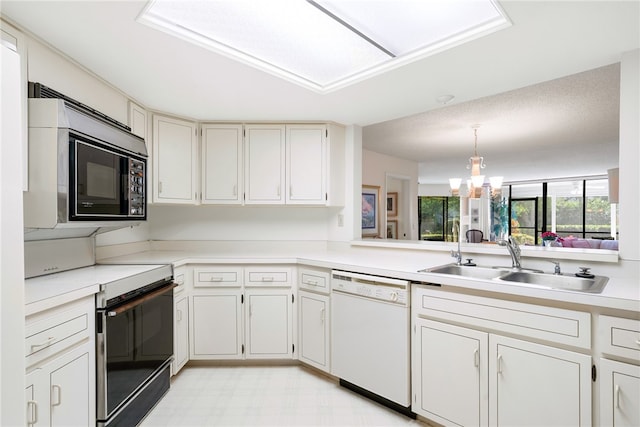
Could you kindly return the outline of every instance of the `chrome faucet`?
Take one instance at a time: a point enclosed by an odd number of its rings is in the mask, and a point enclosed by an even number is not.
[[[452,232],[455,236],[455,232],[457,228],[458,240],[457,252],[452,250],[451,253],[451,257],[457,258],[456,259],[456,265],[460,266],[462,263],[461,247],[460,238],[460,230],[459,225],[454,225],[452,229]]]
[[[552,260],[551,262],[554,264],[555,264],[554,271],[554,275],[562,275],[560,264],[560,263],[561,262]]]
[[[509,236],[507,240],[499,240],[497,243],[502,246],[506,246],[511,256],[512,260],[512,268],[516,270],[522,270],[520,259],[521,255],[521,251],[517,242],[513,238],[512,236]]]

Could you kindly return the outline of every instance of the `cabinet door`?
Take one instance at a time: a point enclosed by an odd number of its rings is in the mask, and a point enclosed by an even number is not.
[[[189,331],[188,324],[188,299],[185,295],[175,301],[174,326],[174,350],[173,375],[177,374],[186,363],[188,361],[189,351],[189,344],[188,335]]]
[[[164,203],[191,204],[195,203],[197,199],[197,148],[196,123],[156,115],[153,119],[153,160],[154,202]]]
[[[600,360],[600,426],[627,427],[635,427],[640,426],[640,366],[603,359]]]
[[[203,129],[202,152],[202,204],[242,204],[242,182],[243,158],[242,135],[242,125],[204,125]]]
[[[489,362],[490,384],[490,424],[497,426],[519,426],[523,425],[550,426],[591,426],[591,356],[500,336],[491,335],[489,345],[490,353]]]
[[[51,426],[87,426],[95,424],[95,408],[92,397],[94,395],[90,389],[92,385],[89,378],[91,368],[89,351],[79,355],[71,354],[67,357],[60,358],[57,362],[58,367],[53,367],[50,373],[50,386],[51,400],[50,404]]]
[[[303,362],[325,371],[330,372],[329,321],[330,317],[329,306],[330,296],[301,291],[298,295],[299,313],[299,359]]]
[[[413,385],[414,403],[412,407],[415,412],[444,425],[483,426],[488,425],[488,337],[487,333],[424,319],[416,318],[415,323],[413,345]]]
[[[191,348],[190,359],[242,359],[242,294],[240,289],[226,291],[222,290],[216,293],[212,292],[206,295],[195,295],[191,297],[191,320],[190,328],[192,332],[190,344]]]
[[[284,194],[285,178],[285,125],[248,125],[244,127],[246,132],[245,147],[245,204],[282,204],[285,200]]]
[[[292,313],[293,297],[290,289],[252,289],[246,291],[247,305],[245,311],[245,321],[247,350],[246,358],[273,358],[288,359],[293,357],[293,336]]]
[[[146,140],[147,132],[147,112],[143,108],[138,105],[134,103],[130,102],[129,105],[129,124],[132,133]]]
[[[286,177],[286,185],[287,189],[286,204],[326,204],[326,125],[286,125],[286,164],[287,168]]]

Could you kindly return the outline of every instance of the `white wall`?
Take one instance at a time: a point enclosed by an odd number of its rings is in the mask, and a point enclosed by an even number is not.
[[[418,163],[394,157],[363,149],[362,152],[362,185],[380,186],[381,198],[386,194],[387,176],[407,177],[409,184],[409,193],[404,200],[408,200],[408,210],[414,214],[410,221],[412,223],[404,227],[411,240],[417,240],[418,236],[417,225],[418,167]],[[382,230],[386,230],[386,215],[382,215]]]
[[[640,49],[623,54],[621,62],[620,97],[620,132],[619,155],[620,172],[619,179],[619,191],[620,245],[619,249],[621,259],[640,261],[640,212],[640,172],[638,165],[640,161],[640,125],[638,121],[640,116]]]
[[[2,45],[0,57],[1,70],[0,97],[0,182],[1,186],[0,197],[0,425],[12,426],[25,425],[24,392],[24,335],[24,275],[23,242],[22,175],[22,162],[18,160],[22,138],[22,132],[20,58],[16,52]]]
[[[320,240],[326,241],[328,237],[328,226],[331,210],[323,207],[255,206],[222,207],[210,206],[162,206],[154,205],[149,207],[149,239],[154,240]]]

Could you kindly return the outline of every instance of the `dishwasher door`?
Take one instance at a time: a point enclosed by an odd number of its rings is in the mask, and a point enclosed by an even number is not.
[[[335,291],[331,294],[332,321],[331,325],[332,351],[332,374],[359,387],[383,397],[404,407],[409,407],[411,402],[410,393],[410,323],[409,308],[402,305]]]

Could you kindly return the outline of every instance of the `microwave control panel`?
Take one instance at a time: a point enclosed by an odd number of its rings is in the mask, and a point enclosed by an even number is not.
[[[142,161],[131,158],[129,160],[129,216],[135,216],[144,217],[145,213],[145,200],[146,174],[144,161]]]

